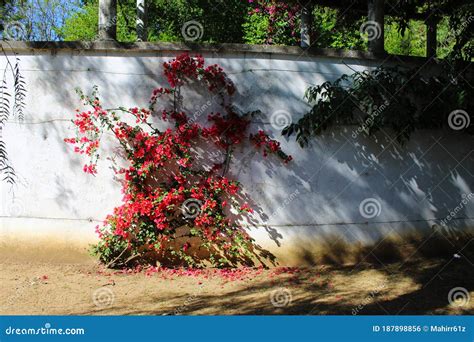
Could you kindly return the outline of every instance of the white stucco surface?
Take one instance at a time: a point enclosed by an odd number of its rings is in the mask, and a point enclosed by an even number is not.
[[[417,131],[407,145],[400,146],[389,131],[379,133],[376,137],[352,136],[356,127],[344,127],[332,130],[313,141],[310,147],[303,149],[292,139],[286,140],[270,122],[271,115],[277,111],[286,111],[294,122],[309,108],[303,98],[304,92],[308,86],[335,79],[345,73],[373,68],[378,62],[352,59],[343,61],[337,58],[316,58],[261,54],[236,54],[204,55],[207,63],[218,63],[225,69],[237,86],[236,104],[244,110],[262,110],[265,116],[251,124],[253,131],[262,128],[272,133],[294,160],[286,166],[271,158],[264,159],[258,154],[237,153],[230,171],[241,182],[257,208],[251,230],[258,243],[279,255],[285,251],[312,248],[313,244],[336,235],[349,242],[372,243],[385,236],[413,231],[430,232],[433,224],[447,217],[457,206],[462,205],[447,229],[467,229],[474,226],[474,197],[463,204],[462,200],[474,192],[474,137],[448,130]],[[74,135],[70,121],[80,102],[74,90],[77,86],[87,92],[95,85],[99,87],[105,107],[131,106],[146,106],[152,89],[166,82],[161,76],[162,63],[174,57],[175,53],[152,54],[115,52],[107,55],[96,52],[75,52],[19,54],[27,86],[25,117],[23,124],[12,118],[6,125],[3,134],[11,162],[19,178],[13,189],[1,182],[0,236],[4,243],[18,239],[60,239],[68,243],[86,244],[96,240],[94,229],[121,200],[120,187],[106,159],[100,161],[98,175],[93,177],[82,172],[83,161],[62,139]],[[212,98],[190,93],[184,107],[191,113],[203,108],[216,109]],[[362,217],[359,208],[364,199],[375,199],[380,205],[379,214],[372,218]],[[5,67],[5,59],[0,57],[0,71]]]

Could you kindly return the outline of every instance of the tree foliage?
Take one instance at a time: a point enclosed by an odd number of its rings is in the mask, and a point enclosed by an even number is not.
[[[148,41],[183,41],[182,29],[184,24],[191,20],[199,22],[202,26],[202,35],[198,41],[216,43],[237,43],[299,45],[299,30],[301,3],[297,1],[265,0],[252,1],[240,0],[221,1],[201,0],[148,0]],[[408,0],[398,1],[387,0],[385,26],[386,31],[385,44],[388,53],[426,56],[426,31],[425,20],[432,18],[439,20],[439,55],[459,59],[472,60],[474,22],[473,5],[470,1],[450,0],[434,0],[428,1]],[[367,20],[367,1],[353,0],[350,7],[343,1],[313,1],[312,23],[313,27],[313,46],[322,48],[367,49],[367,42],[361,37],[360,30],[361,24]],[[69,17],[61,31],[61,38],[68,40],[92,40],[96,38],[98,26],[97,22],[98,0],[84,1],[82,9]],[[118,40],[123,41],[136,41],[135,19],[136,13],[135,0],[120,0],[118,4]]]
[[[184,24],[191,20],[199,22],[202,26],[202,36],[199,41],[212,43],[221,42],[242,42],[243,32],[242,26],[247,12],[247,4],[239,0],[220,1],[204,0],[156,0],[147,2],[147,8],[148,20],[147,24],[148,34],[148,41],[184,41],[182,30]],[[98,0],[91,0],[86,3],[81,10],[71,16],[66,22],[62,31],[64,40],[95,40],[98,30]],[[117,14],[117,40],[128,42],[136,40],[136,0],[123,0],[118,2]]]
[[[473,120],[474,104],[470,99],[474,96],[474,89],[464,77],[444,76],[420,76],[417,70],[402,70],[398,68],[390,68],[380,67],[372,71],[356,72],[350,76],[344,75],[333,82],[328,81],[320,85],[308,88],[305,97],[312,106],[311,110],[295,123],[291,124],[282,131],[283,135],[290,136],[294,135],[301,146],[307,145],[310,137],[317,136],[329,128],[340,125],[356,125],[356,135],[361,134],[371,135],[383,128],[391,130],[395,138],[400,142],[406,142],[415,129],[438,128],[449,125],[452,129],[458,129],[460,124],[452,120],[461,120],[467,123]],[[472,129],[466,124],[464,128],[472,133]],[[454,116],[458,111],[461,115]]]
[[[15,35],[14,40],[41,41],[55,41],[63,39],[60,31],[64,24],[70,13],[76,11],[81,4],[80,0],[21,0],[17,1],[6,1],[3,7],[2,14],[4,29],[11,28],[11,32],[7,32],[10,36]]]
[[[1,47],[2,57],[5,58],[6,63],[0,83],[0,175],[4,181],[11,185],[13,185],[16,181],[16,174],[14,169],[9,160],[5,142],[3,139],[3,130],[7,121],[11,118],[16,118],[22,122],[24,118],[24,114],[26,90],[26,86],[24,78],[20,70],[20,59],[16,56],[13,58],[5,53],[3,47]]]

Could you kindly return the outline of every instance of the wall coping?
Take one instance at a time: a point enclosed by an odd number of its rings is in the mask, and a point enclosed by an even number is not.
[[[401,64],[407,63],[414,64],[425,64],[436,59],[424,57],[393,55],[376,55],[367,51],[321,48],[314,48],[304,49],[300,47],[294,46],[256,45],[244,44],[215,44],[191,43],[147,42],[138,42],[128,43],[113,41],[81,41],[59,42],[46,42],[34,41],[30,42],[18,41],[0,41],[0,47],[9,53],[56,54],[62,52],[76,51],[85,52],[113,53],[128,52],[139,53],[158,53],[180,51],[186,51],[200,53],[221,53],[264,54],[269,56],[274,55],[283,55],[303,57],[314,57],[348,59],[360,59],[377,61],[382,62],[392,61]]]

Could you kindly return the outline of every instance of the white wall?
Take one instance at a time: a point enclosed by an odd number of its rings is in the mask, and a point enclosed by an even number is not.
[[[357,126],[335,129],[313,141],[311,148],[302,149],[291,139],[287,141],[269,122],[270,116],[277,111],[287,111],[295,122],[309,108],[302,96],[308,86],[335,79],[345,73],[372,68],[379,62],[366,60],[258,54],[204,54],[207,63],[218,63],[226,70],[237,86],[236,103],[243,109],[261,109],[267,116],[252,123],[252,130],[261,127],[273,134],[295,159],[287,167],[270,158],[264,160],[260,154],[238,155],[230,170],[242,183],[258,208],[251,232],[257,242],[283,259],[303,248],[311,250],[318,242],[338,236],[349,242],[372,243],[385,236],[403,234],[412,230],[430,232],[437,219],[443,219],[461,204],[449,229],[464,229],[474,226],[474,197],[462,204],[463,196],[469,196],[474,190],[473,137],[447,130],[417,132],[406,146],[399,146],[386,131],[373,138],[351,137]],[[99,85],[105,107],[146,105],[152,88],[165,84],[161,75],[163,62],[172,58],[176,53],[111,52],[65,51],[54,54],[38,51],[20,55],[22,73],[27,78],[26,119],[22,124],[12,119],[5,127],[3,134],[12,164],[19,178],[13,194],[7,184],[1,183],[0,234],[4,246],[20,241],[59,240],[69,245],[85,245],[96,240],[94,228],[121,200],[120,188],[106,159],[99,164],[99,173],[95,178],[81,172],[84,162],[62,139],[74,135],[69,121],[79,104],[74,88],[90,91],[93,85]],[[381,205],[380,214],[373,218],[364,218],[359,211],[359,204],[366,198],[375,198]],[[193,113],[213,99],[189,93],[191,101],[184,104]],[[5,67],[5,59],[0,57],[0,71]]]

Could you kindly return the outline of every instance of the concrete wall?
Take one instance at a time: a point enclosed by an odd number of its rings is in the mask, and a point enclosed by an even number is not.
[[[432,225],[450,215],[456,208],[455,217],[443,231],[473,228],[474,216],[473,137],[449,130],[418,131],[406,146],[397,145],[390,133],[385,131],[371,138],[353,134],[357,127],[344,127],[333,130],[313,141],[309,148],[301,149],[294,140],[281,137],[275,124],[271,125],[271,116],[281,114],[295,122],[309,108],[303,98],[305,88],[355,71],[367,70],[388,62],[361,55],[309,54],[277,48],[243,51],[238,49],[202,50],[207,63],[218,63],[225,69],[237,86],[236,104],[244,110],[261,109],[265,115],[251,124],[253,129],[263,128],[273,133],[295,160],[287,166],[253,153],[238,153],[231,166],[231,173],[243,183],[245,190],[258,208],[250,228],[258,243],[275,254],[283,264],[300,264],[318,254],[320,249],[337,241],[352,244],[370,245],[388,236],[406,236],[411,232],[432,234]],[[79,87],[88,92],[94,84],[99,87],[105,107],[146,105],[152,88],[165,84],[161,75],[163,62],[172,59],[185,46],[166,49],[67,49],[32,49],[21,46],[16,47],[27,86],[25,121],[10,120],[2,133],[19,180],[13,189],[1,182],[0,228],[1,248],[9,253],[20,250],[54,258],[59,254],[65,260],[76,251],[81,256],[88,244],[95,241],[94,227],[121,201],[120,187],[105,159],[99,165],[99,174],[94,178],[82,172],[83,160],[72,152],[62,139],[74,134],[69,120],[80,103],[73,89]],[[190,113],[216,109],[212,97],[189,90],[185,107]],[[360,211],[366,202],[375,203],[376,216]],[[0,70],[5,69],[5,57],[0,57]]]

